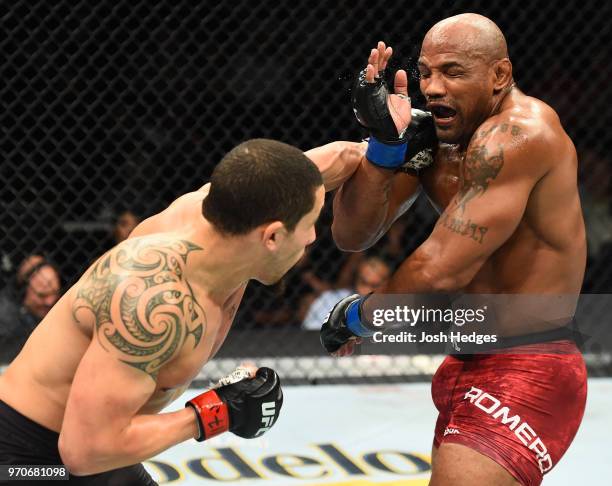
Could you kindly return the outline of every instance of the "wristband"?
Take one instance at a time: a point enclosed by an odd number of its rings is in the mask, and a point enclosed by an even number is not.
[[[377,166],[389,169],[395,169],[401,166],[404,162],[407,149],[407,142],[399,144],[393,145],[386,144],[379,141],[374,136],[370,136],[366,153],[366,158],[373,164]]]
[[[346,322],[346,326],[349,331],[355,335],[361,337],[370,337],[374,334],[371,330],[364,326],[361,320],[360,313],[360,307],[363,300],[364,299],[360,299],[353,301],[348,307],[345,313]]]
[[[229,430],[230,424],[228,409],[227,405],[223,402],[214,390],[211,390],[195,397],[186,403],[186,406],[192,407],[196,413],[199,432],[199,437],[195,439],[200,442],[211,438]]]

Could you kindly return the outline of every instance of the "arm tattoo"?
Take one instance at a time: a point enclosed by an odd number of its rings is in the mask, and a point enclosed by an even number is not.
[[[489,228],[478,224],[470,219],[466,221],[462,218],[458,216],[452,216],[448,213],[444,213],[441,218],[441,223],[443,227],[462,236],[470,238],[480,244],[482,244],[485,235]]]
[[[474,134],[472,138],[472,142],[480,140],[492,134],[493,132],[498,131],[502,133],[510,133],[514,138],[522,133],[521,127],[514,125],[510,125],[507,123],[503,123],[490,126],[491,127],[481,129]]]
[[[193,336],[194,348],[199,343],[206,325],[206,319],[203,309],[197,302],[191,288],[184,275],[187,256],[190,252],[201,248],[186,240],[136,240],[129,240],[117,249],[107,253],[96,263],[78,291],[73,308],[73,316],[78,322],[77,313],[86,312],[93,318],[99,343],[107,350],[118,352],[122,361],[147,373],[155,379],[160,367],[173,357],[185,342],[188,336]]]
[[[497,131],[501,133],[508,134],[513,138],[521,136],[523,132],[520,126],[503,123],[499,125],[494,125],[476,132],[472,138],[471,145],[462,164],[460,188],[449,210],[442,216],[441,223],[443,227],[462,236],[468,237],[477,242],[482,244],[489,227],[481,225],[468,218],[466,222],[464,215],[466,206],[472,199],[485,193],[492,181],[496,179],[504,165],[504,156],[503,145],[499,144],[497,153],[488,154],[487,144],[491,139],[490,135]]]
[[[487,189],[491,181],[495,179],[504,165],[503,148],[500,144],[498,153],[490,155],[484,144],[471,147],[467,154],[463,165],[461,186],[458,193],[456,205],[464,212],[466,204],[475,197],[483,194]]]

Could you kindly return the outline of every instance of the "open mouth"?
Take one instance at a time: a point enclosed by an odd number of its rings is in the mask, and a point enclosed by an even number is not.
[[[443,123],[450,122],[454,118],[457,113],[455,110],[447,106],[441,105],[433,105],[429,107],[434,119],[438,123]]]

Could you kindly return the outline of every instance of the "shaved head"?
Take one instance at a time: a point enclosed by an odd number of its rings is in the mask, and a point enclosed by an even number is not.
[[[420,77],[420,87],[434,118],[438,139],[445,143],[468,143],[476,129],[489,117],[498,110],[501,102],[514,86],[511,63],[508,57],[506,41],[501,31],[493,21],[481,15],[469,13],[450,17],[439,22],[430,29],[423,40],[418,65]]]
[[[444,48],[468,53],[472,56],[482,57],[485,61],[492,61],[508,57],[506,40],[503,34],[496,24],[488,18],[478,14],[466,13],[444,19],[433,26],[426,35],[423,41],[423,47]]]

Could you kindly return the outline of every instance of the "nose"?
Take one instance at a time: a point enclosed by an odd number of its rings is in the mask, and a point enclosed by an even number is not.
[[[440,74],[433,73],[426,78],[422,78],[420,82],[420,87],[421,91],[427,99],[443,98],[446,94],[446,89],[443,78]]]

